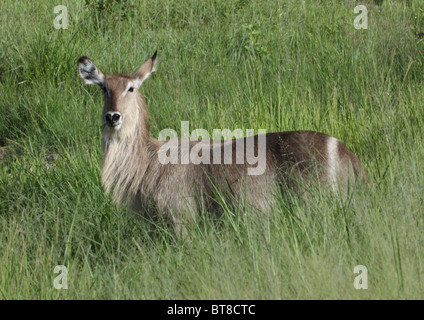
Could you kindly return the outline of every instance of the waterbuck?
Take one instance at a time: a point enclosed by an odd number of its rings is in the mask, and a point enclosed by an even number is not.
[[[104,92],[103,120],[104,124],[103,138],[102,183],[106,192],[111,192],[116,204],[127,205],[135,211],[162,217],[174,225],[176,232],[186,232],[184,225],[191,222],[201,212],[220,212],[221,207],[213,196],[217,194],[229,201],[244,199],[244,203],[258,212],[267,212],[272,205],[275,191],[289,189],[299,192],[302,184],[309,184],[314,180],[322,186],[335,191],[352,183],[363,174],[360,161],[344,144],[335,138],[322,133],[311,131],[296,131],[271,133],[230,140],[203,140],[183,138],[176,138],[160,141],[152,137],[149,132],[149,120],[145,101],[139,90],[140,86],[155,70],[157,59],[157,52],[134,73],[106,75],[102,73],[89,58],[82,56],[78,62],[79,74],[85,83],[98,85]]]

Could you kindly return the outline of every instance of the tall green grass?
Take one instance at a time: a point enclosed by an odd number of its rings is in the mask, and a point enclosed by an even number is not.
[[[296,299],[300,298],[345,299],[423,298],[424,272],[424,200],[424,134],[424,40],[418,33],[424,30],[424,3],[420,1],[385,1],[379,6],[368,3],[368,30],[354,30],[354,1],[172,1],[134,1],[134,5],[101,12],[82,1],[62,1],[68,10],[68,29],[56,30],[53,25],[55,4],[48,1],[6,1],[1,2],[0,102],[0,297],[4,299],[98,299]],[[288,196],[279,200],[277,209],[260,220],[229,207],[219,222],[204,217],[190,230],[190,244],[175,238],[170,231],[129,214],[125,209],[116,207],[102,190],[99,178],[102,96],[97,88],[84,85],[77,75],[76,63],[80,55],[88,55],[105,73],[133,71],[157,49],[159,53],[158,71],[140,88],[149,106],[154,137],[165,127],[180,131],[180,121],[190,121],[190,129],[265,128],[268,132],[304,129],[316,130],[336,136],[361,157],[370,180],[369,189],[355,189],[352,196],[341,200],[317,191],[311,202]],[[66,265],[68,269],[68,290],[56,290],[53,285],[55,265]],[[356,290],[353,286],[355,265],[365,265],[368,269],[368,290]]]

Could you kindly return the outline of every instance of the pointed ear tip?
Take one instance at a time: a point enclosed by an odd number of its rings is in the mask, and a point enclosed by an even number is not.
[[[154,60],[157,58],[157,51],[156,49],[151,59]]]
[[[87,60],[88,60],[90,59],[86,56],[81,56],[78,60],[78,65],[85,62]]]

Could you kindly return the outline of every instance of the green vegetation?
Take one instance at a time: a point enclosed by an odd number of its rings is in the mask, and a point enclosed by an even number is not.
[[[0,299],[82,299],[294,299],[303,298],[342,299],[423,298],[424,274],[424,37],[424,1],[383,1],[379,6],[368,0],[368,30],[357,30],[353,28],[355,1],[264,1],[242,0],[63,1],[68,13],[68,29],[55,30],[53,21],[58,16],[51,1],[5,1],[1,1],[0,67]],[[304,129],[316,130],[336,136],[361,157],[370,180],[368,190],[357,189],[349,199],[339,200],[318,191],[313,200],[306,203],[296,198],[281,200],[275,212],[259,221],[229,208],[220,224],[204,219],[190,232],[190,244],[175,239],[167,228],[158,228],[114,205],[102,189],[100,181],[102,93],[97,87],[84,85],[77,75],[77,59],[86,54],[106,73],[133,71],[157,50],[159,54],[158,71],[140,88],[149,106],[154,137],[165,127],[180,131],[180,121],[190,120],[190,129],[203,128],[210,132],[215,128],[265,128],[268,132]],[[55,265],[65,265],[68,269],[68,290],[56,290],[53,285]],[[365,265],[368,269],[368,290],[354,290],[355,265]]]

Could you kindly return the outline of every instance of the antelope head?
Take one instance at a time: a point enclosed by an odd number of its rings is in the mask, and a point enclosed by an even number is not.
[[[107,75],[101,72],[97,66],[86,56],[80,57],[78,63],[79,75],[86,84],[97,85],[104,91],[104,104],[102,117],[105,126],[104,133],[109,136],[117,135],[121,136],[129,134],[135,130],[139,117],[143,110],[138,110],[144,105],[143,100],[139,89],[144,81],[155,71],[155,67],[157,60],[157,50],[153,56],[149,59],[134,73],[122,74],[115,74]]]

